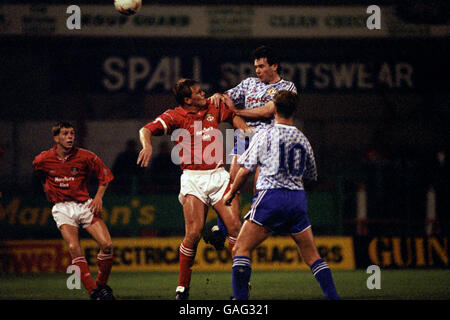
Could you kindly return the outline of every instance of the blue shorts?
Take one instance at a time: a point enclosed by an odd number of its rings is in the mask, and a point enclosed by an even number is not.
[[[307,202],[305,190],[273,189],[268,190],[262,190],[253,197],[252,204],[250,211],[246,214],[244,218],[264,227],[273,232],[285,234],[287,233],[294,235],[302,232],[311,226],[307,213]]]

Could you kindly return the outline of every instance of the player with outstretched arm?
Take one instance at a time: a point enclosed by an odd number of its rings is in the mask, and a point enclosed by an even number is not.
[[[235,113],[243,118],[249,126],[253,127],[255,132],[268,126],[273,124],[274,118],[274,105],[272,100],[275,94],[281,90],[288,90],[296,93],[297,91],[295,84],[282,78],[279,74],[279,58],[275,50],[268,46],[261,46],[254,50],[253,54],[255,71],[257,77],[250,77],[243,80],[236,86],[228,90],[223,94],[218,93],[214,94],[211,98],[216,104],[225,99],[231,99],[236,106],[243,105],[241,109],[235,108]],[[237,161],[242,153],[249,147],[250,137],[242,138],[236,137],[234,148],[232,153],[233,157],[230,167],[231,180],[233,181],[239,168]],[[205,242],[210,243],[219,250],[223,245],[227,231],[219,216],[217,219],[217,226],[213,227],[211,232],[205,235]],[[254,177],[254,193],[256,193],[256,182],[259,170],[257,167]],[[239,207],[235,211],[240,212]]]
[[[60,122],[52,128],[53,137],[55,144],[53,148],[39,154],[33,161],[33,168],[35,172],[42,180],[45,193],[48,200],[53,203],[52,215],[68,247],[73,265],[79,266],[81,282],[93,300],[115,300],[112,290],[107,284],[113,263],[112,240],[109,232],[100,215],[103,204],[103,197],[109,183],[113,179],[113,175],[98,156],[87,150],[75,146],[75,129],[69,122]],[[80,225],[89,233],[98,244],[100,248],[97,258],[98,271],[96,281],[94,281],[90,273],[88,264],[80,246],[78,229]],[[98,180],[98,188],[94,199],[90,198],[87,186],[88,180],[93,174]]]
[[[152,153],[151,137],[167,134],[171,134],[176,148],[180,147],[178,154],[180,159],[172,159],[179,162],[182,170],[179,200],[182,205],[185,222],[185,235],[179,249],[179,260],[180,266],[179,279],[175,299],[180,300],[188,300],[191,275],[197,248],[205,222],[208,207],[212,206],[227,226],[230,254],[241,226],[239,213],[234,213],[231,206],[226,206],[222,198],[229,186],[230,180],[229,174],[224,168],[223,144],[219,134],[219,123],[226,122],[241,130],[250,130],[244,120],[238,116],[223,103],[217,108],[210,100],[205,98],[205,94],[196,81],[189,79],[180,79],[175,85],[174,94],[179,107],[168,110],[140,129],[139,133],[142,146],[137,162],[143,167],[148,166]]]
[[[307,200],[302,179],[317,180],[317,172],[312,148],[306,136],[293,125],[295,111],[298,104],[298,95],[292,92],[281,90],[274,96],[275,114],[275,126],[261,130],[255,135],[247,151],[239,159],[237,163],[241,166],[229,191],[225,194],[224,199],[227,204],[233,199],[251,172],[260,166],[260,172],[256,186],[259,191],[253,198],[251,209],[247,214],[233,251],[232,284],[234,298],[238,300],[248,300],[248,285],[251,274],[251,253],[257,246],[270,236],[271,232],[284,233],[290,234],[297,246],[302,259],[311,269],[327,299],[339,300],[329,266],[321,258],[315,245],[310,223],[307,214]]]

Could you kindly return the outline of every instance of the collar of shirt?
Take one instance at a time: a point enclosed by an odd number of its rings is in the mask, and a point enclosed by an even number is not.
[[[71,157],[75,155],[78,151],[78,147],[73,147],[70,153],[63,159],[58,155],[56,151],[57,145],[54,145],[54,147],[52,149],[53,154],[57,159],[66,161],[67,160]]]
[[[259,78],[255,78],[259,81],[258,82],[266,86],[274,86],[282,82],[283,81],[284,81],[281,77],[280,78],[277,82],[271,83],[266,83],[262,82]]]
[[[280,127],[290,128],[295,127],[294,125],[290,125],[278,123],[275,123],[276,128],[277,126]]]

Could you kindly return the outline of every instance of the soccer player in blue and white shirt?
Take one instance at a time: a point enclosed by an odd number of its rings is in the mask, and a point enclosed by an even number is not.
[[[289,81],[282,79],[279,74],[279,59],[273,48],[266,46],[262,46],[254,50],[253,54],[255,70],[257,77],[249,77],[242,81],[236,86],[226,91],[224,95],[217,93],[210,98],[218,107],[219,102],[230,98],[235,105],[243,105],[243,109],[235,109],[236,114],[242,117],[251,128],[256,132],[273,124],[274,118],[274,105],[272,100],[275,94],[281,90],[288,90],[296,93],[297,91],[295,84]],[[230,172],[231,180],[233,180],[239,168],[237,161],[239,157],[249,146],[250,137],[241,137],[237,136],[232,154],[233,156],[230,168]],[[227,233],[226,228],[220,217],[217,219],[218,225],[212,228],[216,231],[205,237],[205,241],[211,243],[218,249],[222,247]],[[254,178],[254,193],[256,193],[255,185],[259,172],[257,168]],[[240,212],[240,208],[234,208],[233,212]]]
[[[248,300],[248,285],[251,273],[251,252],[274,232],[288,234],[293,238],[304,261],[310,267],[326,298],[335,300],[339,299],[329,267],[326,262],[322,260],[314,243],[314,239],[307,213],[307,202],[303,179],[317,180],[317,173],[313,151],[309,142],[305,135],[293,125],[295,111],[298,104],[298,97],[295,93],[282,90],[277,93],[274,98],[275,110],[275,125],[266,129],[261,130],[254,136],[248,149],[238,160],[240,168],[230,189],[225,195],[223,199],[226,203],[230,202],[250,174],[260,165],[260,172],[256,186],[259,191],[253,198],[251,209],[247,214],[233,251],[233,267],[232,275],[233,295],[236,300]]]

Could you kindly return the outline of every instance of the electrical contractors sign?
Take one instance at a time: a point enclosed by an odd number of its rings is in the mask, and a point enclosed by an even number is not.
[[[182,238],[172,237],[170,238],[125,238],[113,239],[114,261],[114,271],[179,271],[179,248]],[[71,261],[66,246],[62,240],[24,241],[4,241],[0,247],[0,273],[64,272]],[[272,237],[253,251],[252,260],[252,269],[257,270],[310,270],[301,258],[293,241],[290,237]],[[348,237],[316,237],[316,244],[322,257],[332,269],[340,270],[355,269],[352,238]],[[230,271],[232,263],[229,251],[225,249],[219,251],[201,241],[198,246],[194,268],[200,271]],[[81,244],[87,260],[93,271],[96,271],[96,259],[98,251],[98,245],[92,240],[82,239]]]

